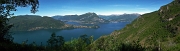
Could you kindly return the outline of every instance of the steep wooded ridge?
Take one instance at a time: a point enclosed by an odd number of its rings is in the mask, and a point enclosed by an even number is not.
[[[30,31],[42,29],[63,29],[68,28],[68,24],[67,26],[64,22],[57,20],[52,19],[54,18],[48,17],[43,17],[36,15],[22,15],[20,16],[14,16],[14,18],[10,18],[9,22],[11,25],[12,23],[14,27],[10,30],[15,31]]]
[[[148,50],[153,51],[157,50],[164,51],[180,51],[180,0],[174,0],[174,1],[168,4],[163,6],[157,11],[156,11],[142,15],[140,16],[136,19],[130,24],[126,25],[126,27],[120,30],[115,31],[110,34],[111,35],[102,36],[93,43],[90,45],[88,49],[93,51],[97,50],[108,51],[115,50],[119,50],[119,49],[124,47],[125,46],[120,44],[125,43],[131,43],[135,44],[136,43],[140,43],[138,44],[147,49],[144,50],[150,51]],[[128,46],[127,49],[129,48]],[[126,49],[125,47],[124,49]]]

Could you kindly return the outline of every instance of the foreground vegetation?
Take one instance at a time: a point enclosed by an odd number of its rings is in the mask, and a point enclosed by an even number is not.
[[[93,36],[88,37],[85,33],[85,35],[81,35],[79,38],[75,38],[69,41],[65,42],[63,37],[61,36],[56,36],[56,34],[54,33],[52,33],[50,38],[47,42],[48,45],[41,45],[43,44],[38,45],[34,42],[30,44],[27,44],[27,41],[22,42],[22,44],[19,44],[11,42],[7,43],[1,42],[0,45],[0,50],[7,51],[13,51],[11,50],[16,51],[88,51],[94,46],[89,45],[92,44],[94,42],[93,37]],[[140,51],[145,50],[145,48],[138,44],[136,43],[138,42],[133,42],[135,43],[130,44],[132,43],[124,43],[118,44],[119,46],[115,49],[110,49],[114,51],[114,50],[118,50],[127,51],[125,50],[129,51],[136,50]]]
[[[4,43],[6,42],[1,42],[0,45],[0,50],[7,51],[13,51],[11,50],[16,51],[38,51],[36,50],[43,51],[41,50],[46,51],[82,51],[86,50],[86,47],[93,42],[93,36],[89,37],[86,36],[88,35],[81,35],[79,38],[71,40],[72,41],[65,42],[63,37],[61,36],[56,36],[55,32],[54,34],[53,32],[49,40],[47,41],[48,45],[41,45],[43,44],[39,45],[38,45],[34,42],[30,44],[27,44],[27,41],[22,42],[22,44],[19,44],[11,42],[7,43],[8,42]]]

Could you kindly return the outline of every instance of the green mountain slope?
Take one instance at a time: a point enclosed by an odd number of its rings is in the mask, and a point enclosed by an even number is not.
[[[10,30],[15,31],[30,31],[42,29],[63,29],[68,27],[65,27],[65,23],[61,21],[57,20],[52,19],[54,18],[48,17],[44,17],[33,15],[22,15],[20,16],[15,16],[15,18],[10,18],[9,24],[10,23],[11,25],[12,23],[14,27]]]
[[[178,0],[174,0],[174,1],[167,5],[163,6],[157,11],[150,13],[149,13],[142,15],[135,20],[130,24],[126,25],[126,27],[120,30],[117,30],[111,33],[110,35],[104,36],[101,37],[88,47],[92,47],[89,49],[93,51],[96,50],[101,50],[106,51],[119,50],[117,49],[124,47],[120,44],[123,43],[137,43],[146,48],[147,51],[153,51],[157,50],[168,51],[179,51],[180,49],[180,16],[180,1]]]

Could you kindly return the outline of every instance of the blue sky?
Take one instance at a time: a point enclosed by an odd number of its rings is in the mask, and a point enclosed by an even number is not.
[[[142,14],[147,13],[158,10],[160,7],[161,6],[165,5],[173,1],[171,0],[39,0],[40,4],[40,6],[38,10],[39,10],[35,15],[47,16],[62,15],[70,15],[79,14],[77,15],[83,14],[88,12],[92,12],[102,15],[118,14],[129,13],[137,13]],[[19,10],[15,12],[14,11],[15,15],[24,15],[29,14],[27,15],[32,15],[34,14],[30,13],[30,7],[25,7],[27,8],[16,8]]]

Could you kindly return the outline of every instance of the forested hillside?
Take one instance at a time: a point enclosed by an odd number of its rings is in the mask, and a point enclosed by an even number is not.
[[[115,31],[110,34],[111,35],[103,36],[97,40],[92,44],[88,47],[92,47],[89,49],[93,51],[96,50],[109,51],[116,50],[120,50],[124,51],[126,50],[130,50],[130,51],[135,48],[142,50],[153,51],[179,51],[180,49],[180,0],[176,0],[168,4],[163,6],[157,11],[153,11],[155,12],[145,14],[140,16],[130,24],[126,25],[126,27],[120,30]]]
[[[35,15],[23,15],[19,16],[14,16],[12,19],[11,17],[9,23],[12,24],[13,24],[13,28],[10,30],[14,31],[18,31],[16,30],[21,31],[30,31],[42,29],[62,29],[67,28],[65,25],[65,23],[59,20],[55,20],[50,17],[43,17]]]

